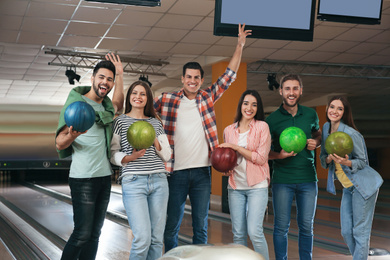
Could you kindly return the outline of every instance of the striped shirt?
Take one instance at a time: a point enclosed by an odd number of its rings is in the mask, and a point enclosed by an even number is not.
[[[218,145],[218,140],[216,122],[216,118],[214,108],[214,104],[222,95],[234,81],[236,78],[236,73],[228,68],[227,68],[224,74],[218,78],[218,80],[211,86],[203,90],[199,90],[196,97],[196,101],[202,121],[203,128],[211,151]],[[177,109],[179,108],[180,102],[184,95],[184,91],[182,88],[180,91],[169,93],[162,93],[159,97],[155,98],[154,106],[157,112],[159,113],[163,123],[165,132],[166,133],[173,152],[174,146],[174,134],[176,125],[177,113]],[[172,152],[171,160],[167,162],[166,167],[169,172],[173,172],[174,166],[174,153]]]
[[[252,156],[251,160],[247,160],[246,170],[248,186],[250,187],[255,185],[267,179],[269,185],[270,179],[270,174],[268,162],[268,155],[270,150],[271,144],[271,138],[269,128],[266,122],[253,119],[249,125],[250,129],[249,130],[247,142],[247,149],[252,152]],[[237,122],[233,124],[226,127],[224,131],[224,139],[226,143],[238,144],[239,137],[238,126]],[[236,189],[236,184],[232,174],[229,178],[229,185],[234,189]]]
[[[120,178],[127,174],[142,174],[167,173],[165,166],[162,160],[158,155],[154,146],[147,148],[144,156],[141,157],[124,165],[120,164],[124,156],[132,154],[133,148],[127,140],[127,130],[134,122],[142,120],[146,121],[154,127],[157,139],[160,135],[165,135],[161,122],[155,118],[139,119],[132,118],[123,114],[114,119],[113,126],[113,138],[111,144],[111,162],[116,165],[121,166],[121,173]]]

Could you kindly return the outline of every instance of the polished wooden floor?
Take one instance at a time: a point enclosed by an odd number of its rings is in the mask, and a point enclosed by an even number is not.
[[[337,196],[327,193],[320,181],[319,186],[319,192],[314,227],[314,238],[313,259],[352,259],[340,233],[339,214],[339,210],[341,199],[341,187],[339,187]],[[385,184],[380,191],[375,212],[370,245],[373,248],[380,248],[390,251],[390,185]],[[216,245],[231,243],[232,239],[231,224],[214,220],[210,217],[209,222],[209,243]],[[290,227],[289,238],[288,255],[289,259],[299,259],[297,236],[298,232],[298,228],[295,218],[295,209],[293,206],[292,213],[292,219]],[[264,230],[269,249],[270,259],[275,259],[273,242],[272,238],[273,222],[272,208],[271,208],[266,216],[264,220]],[[220,201],[221,197],[212,195],[211,206],[211,215],[213,211],[218,213],[222,210]],[[192,230],[190,217],[188,214],[182,224],[181,233],[192,235]],[[385,256],[370,256],[369,259],[390,259],[390,255]],[[273,206],[270,201],[269,207]],[[229,218],[228,214],[224,215]],[[251,248],[249,240],[249,247]]]
[[[65,242],[73,230],[73,220],[72,207],[67,203],[46,195],[38,191],[29,189],[18,184],[7,183],[3,182],[0,186],[0,196],[2,200],[6,200],[18,207],[46,228],[57,234]],[[313,259],[352,259],[340,234],[339,211],[341,192],[336,196],[329,194],[320,186],[314,228],[314,240]],[[131,247],[132,233],[128,226],[106,219],[102,231],[97,260],[121,260],[128,259]],[[390,184],[384,184],[381,189],[378,198],[374,219],[371,240],[371,247],[385,249],[390,251]],[[209,222],[209,243],[213,245],[224,245],[232,243],[232,236],[230,218],[229,214],[222,213],[222,197],[212,195]],[[295,218],[295,211],[293,207],[289,238],[289,259],[299,259],[297,239],[298,230]],[[270,259],[275,259],[272,237],[273,223],[272,205],[270,201],[270,208],[264,220],[265,233],[269,248]],[[124,213],[123,204],[121,198],[121,189],[119,185],[113,183],[113,190],[108,211]],[[184,237],[191,238],[192,232],[190,209],[188,204],[179,235]],[[58,192],[69,195],[69,186],[65,183],[58,184],[42,184],[45,188],[52,189]],[[368,259],[390,259],[389,256],[373,256]],[[1,254],[6,251],[0,244],[0,259],[7,259]]]

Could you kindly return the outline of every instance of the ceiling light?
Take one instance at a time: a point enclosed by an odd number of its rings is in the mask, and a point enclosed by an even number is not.
[[[74,80],[77,80],[79,83],[80,77],[80,75],[76,74],[76,68],[71,66],[71,67],[66,70],[65,74],[68,78],[69,83],[70,85],[74,85],[75,84]]]
[[[140,81],[144,81],[145,82],[151,87],[152,87],[152,83],[148,80],[148,76],[143,75],[142,74],[139,78]]]
[[[270,89],[272,92],[275,87],[275,90],[279,88],[280,85],[279,84],[276,79],[276,74],[268,74],[267,80],[268,84],[269,91]]]

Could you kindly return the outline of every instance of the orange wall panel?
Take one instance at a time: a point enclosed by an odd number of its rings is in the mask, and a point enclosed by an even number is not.
[[[238,103],[240,97],[242,93],[246,90],[247,84],[247,67],[246,63],[241,63],[238,73],[237,78],[219,100],[216,102],[215,107],[217,121],[217,125],[219,141],[221,144],[223,141],[223,132],[226,126],[232,124],[235,116]],[[222,195],[222,174],[217,171],[213,167],[212,172],[212,194],[217,195]],[[228,62],[221,62],[212,66],[212,81],[215,82],[218,78],[221,75],[225,72]]]

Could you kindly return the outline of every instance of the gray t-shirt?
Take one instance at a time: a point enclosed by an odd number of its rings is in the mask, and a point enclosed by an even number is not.
[[[107,157],[107,152],[104,127],[94,123],[94,125],[84,134],[77,137],[72,144],[73,151],[69,177],[74,178],[91,178],[108,176],[112,174],[111,166]],[[95,102],[83,96],[84,100],[93,107],[95,111],[104,111],[103,105]]]

